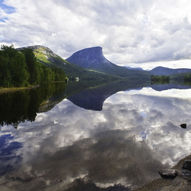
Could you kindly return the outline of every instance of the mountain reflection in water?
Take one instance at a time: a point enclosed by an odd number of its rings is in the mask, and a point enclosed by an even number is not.
[[[83,108],[73,104],[76,100],[69,101],[65,99],[46,112],[37,113],[35,121],[24,121],[18,124],[18,130],[6,125],[1,127],[1,137],[7,136],[6,142],[7,146],[17,142],[18,147],[10,151],[12,158],[6,163],[2,161],[1,166],[2,169],[8,165],[12,167],[11,171],[7,171],[0,179],[1,184],[0,189],[7,188],[14,190],[54,190],[78,190],[82,184],[88,185],[90,190],[103,190],[107,188],[111,188],[115,185],[121,185],[125,190],[141,186],[158,177],[158,170],[175,164],[182,158],[190,154],[191,142],[190,144],[191,134],[190,126],[191,122],[190,114],[191,106],[190,89],[174,89],[157,92],[151,88],[139,89],[119,92],[109,98],[105,97],[101,111],[89,110],[85,110],[91,102],[86,102],[86,106]],[[180,128],[180,123],[187,123],[187,129]],[[20,163],[14,162],[20,156]],[[111,91],[107,90],[106,95],[111,95]],[[7,154],[1,152],[1,158]]]

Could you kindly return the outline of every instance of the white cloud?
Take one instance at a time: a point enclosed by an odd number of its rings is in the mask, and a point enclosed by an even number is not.
[[[28,0],[24,1],[20,0],[6,0],[5,3],[11,7],[15,7],[15,11],[11,14],[6,13],[1,10],[0,13],[3,13],[3,17],[9,18],[4,22],[0,22],[0,43],[14,43],[16,47],[38,44],[47,46],[57,53],[66,58],[76,51],[88,47],[102,45],[104,53],[108,59],[117,64],[124,65],[134,62],[143,62],[165,60],[174,60],[187,58],[191,58],[191,11],[191,2],[188,0],[166,0],[165,2],[157,0],[130,0],[126,1],[122,0],[114,1],[116,0],[91,0],[72,0],[68,1],[64,0],[40,0]]]

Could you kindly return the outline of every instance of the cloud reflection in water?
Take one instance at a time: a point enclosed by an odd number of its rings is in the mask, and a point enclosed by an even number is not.
[[[191,133],[190,129],[191,125],[190,113],[191,107],[191,100],[186,96],[183,98],[174,96],[182,91],[181,95],[185,95],[191,90],[181,90],[173,91],[173,97],[168,90],[166,96],[163,91],[156,94],[155,90],[142,89],[125,92],[120,92],[112,96],[105,101],[102,111],[96,111],[86,110],[76,106],[67,100],[62,101],[51,110],[45,113],[39,113],[33,123],[29,122],[21,123],[15,134],[15,141],[22,142],[23,167],[13,175],[18,176],[22,176],[26,175],[33,177],[42,177],[37,181],[42,181],[46,185],[52,184],[56,183],[58,179],[64,182],[62,186],[67,187],[68,183],[79,177],[85,177],[102,186],[116,183],[120,183],[126,186],[130,184],[142,185],[154,178],[158,177],[157,170],[167,165],[173,165],[179,160],[185,156],[190,154],[191,142],[190,144]],[[178,126],[182,123],[188,123],[188,129],[182,129]],[[28,183],[29,188],[31,183]]]

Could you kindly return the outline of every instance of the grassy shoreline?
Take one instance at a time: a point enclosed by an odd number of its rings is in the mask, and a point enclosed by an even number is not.
[[[0,87],[0,95],[5,93],[9,93],[19,91],[27,90],[37,88],[41,86],[39,85],[29,85],[31,86],[23,87],[8,87],[10,88],[6,87]],[[51,83],[67,83],[64,81],[54,81]]]
[[[34,86],[22,87],[12,87],[8,88],[0,87],[0,94],[9,93],[19,91],[31,89],[39,87],[39,85],[32,85]]]

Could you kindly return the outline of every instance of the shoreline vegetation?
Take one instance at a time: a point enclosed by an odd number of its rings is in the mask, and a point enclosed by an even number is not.
[[[30,85],[32,86],[24,87],[0,87],[0,95],[3,94],[7,93],[11,93],[19,91],[27,90],[34,89],[40,87],[39,85]]]
[[[19,91],[28,90],[29,90],[41,87],[41,85],[39,84],[35,85],[32,85],[28,86],[24,87],[26,86],[20,87],[0,87],[0,95],[6,93],[11,93]],[[66,81],[53,81],[55,82],[50,82],[52,83],[59,84],[60,83],[64,83],[65,85]]]

